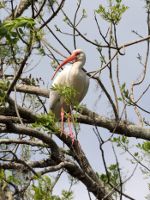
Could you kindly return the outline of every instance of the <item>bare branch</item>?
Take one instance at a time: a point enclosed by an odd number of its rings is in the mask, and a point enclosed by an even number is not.
[[[31,6],[32,1],[28,0],[21,0],[18,7],[17,8],[14,14],[14,18],[16,18],[22,15],[23,12]],[[33,2],[36,2],[38,0],[33,0]]]
[[[9,145],[16,144],[24,144],[37,147],[44,147],[48,148],[49,146],[42,143],[43,142],[37,141],[31,141],[20,139],[21,140],[17,139],[18,140],[14,139],[0,139],[0,144],[11,144]]]
[[[14,88],[14,87],[16,84],[21,75],[24,68],[26,64],[26,62],[28,59],[31,53],[31,49],[30,49],[24,58],[22,62],[21,66],[20,66],[18,71],[12,82],[7,91],[7,94],[6,94],[8,98],[11,92]]]
[[[50,18],[46,20],[46,22],[42,25],[41,25],[39,29],[41,29],[45,27],[58,13],[62,7],[65,1],[66,0],[62,0],[57,9],[51,16]]]
[[[22,92],[25,93],[38,95],[44,97],[48,97],[49,95],[49,91],[47,89],[33,86],[21,84],[17,85],[16,84],[16,89],[18,92]]]
[[[85,108],[80,112],[86,115],[79,115],[78,118],[78,122],[84,123],[86,124],[99,126],[107,129],[111,132],[116,133],[122,135],[124,135],[128,137],[132,137],[141,139],[150,140],[150,129],[147,129],[136,125],[132,123],[125,121],[120,120],[118,124],[117,123],[117,121],[112,119],[107,118],[99,115],[94,112],[92,112],[89,110]],[[115,125],[117,124],[117,126]]]
[[[38,139],[42,141],[49,146],[52,150],[52,156],[57,157],[57,162],[61,156],[60,153],[59,149],[57,145],[54,141],[49,135],[44,134],[39,131],[35,130],[31,128],[23,127],[19,127],[14,125],[10,123],[8,124],[7,125],[7,129],[3,132],[7,133],[22,134],[37,138]]]

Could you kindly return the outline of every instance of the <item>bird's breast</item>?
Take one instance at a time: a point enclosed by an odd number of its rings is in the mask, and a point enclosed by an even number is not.
[[[70,70],[70,72],[68,74],[67,80],[67,84],[69,84],[69,85],[74,87],[74,88],[78,87],[76,88],[79,89],[79,87],[81,84],[82,82],[83,84],[86,75],[84,74],[82,70]]]
[[[84,97],[87,91],[89,84],[89,80],[85,72],[81,69],[77,69],[75,70],[71,69],[68,74],[68,77],[66,83],[67,85],[74,88],[77,92],[76,99],[78,102],[82,101],[82,100]]]

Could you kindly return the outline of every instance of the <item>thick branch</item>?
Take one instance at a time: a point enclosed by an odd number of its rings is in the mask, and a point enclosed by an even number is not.
[[[105,199],[104,197],[108,194],[108,192],[104,186],[105,185],[99,184],[98,184],[92,180],[89,176],[84,173],[84,171],[80,170],[81,169],[77,166],[72,164],[70,164],[65,167],[71,175],[79,180],[87,186],[88,190],[94,194],[97,198],[97,199],[101,200],[103,199],[107,200],[111,200],[114,198],[112,198],[109,196],[108,195]]]
[[[58,162],[60,157],[61,157],[59,149],[57,145],[54,141],[50,136],[40,132],[40,131],[35,130],[31,128],[23,127],[16,126],[13,124],[9,123],[8,125],[7,123],[7,127],[4,132],[8,133],[19,134],[27,135],[33,137],[34,137],[42,141],[50,147],[52,151],[52,157],[57,157]]]
[[[26,162],[26,165],[29,166],[29,167],[34,169],[36,168],[40,169],[38,168],[42,168],[50,166],[54,166],[55,164],[55,162],[50,159],[43,159],[45,160],[33,161]],[[17,160],[14,162],[4,162],[2,163],[1,161],[0,166],[0,168],[7,169],[18,169],[25,170],[26,168],[26,167],[23,163],[19,162],[17,162]]]
[[[118,121],[101,116],[85,108],[84,107],[83,111],[82,111],[84,115],[80,114],[78,117],[78,122],[90,125],[94,125],[100,127],[106,128],[107,129],[111,132],[126,136],[131,137],[148,140],[150,140],[150,129],[147,129],[136,125],[132,123],[127,122],[122,120]]]
[[[48,90],[44,88],[40,88],[35,86],[26,85],[22,84],[18,85],[17,84],[16,89],[19,93],[20,92],[31,94],[40,95],[38,96],[48,97],[49,95],[49,91]]]
[[[48,148],[49,146],[42,143],[43,142],[35,141],[30,141],[19,139],[0,139],[0,144],[11,144],[9,145],[16,144],[24,144],[37,147],[44,147]]]
[[[16,123],[20,123],[20,121],[18,117],[10,116],[8,116],[0,115],[0,123],[5,123],[5,124],[9,122]],[[29,122],[26,120],[22,119],[23,122]]]
[[[58,170],[62,168],[65,168],[68,172],[68,173],[82,182],[88,189],[91,192],[100,200],[102,200],[108,193],[105,188],[104,185],[98,184],[95,182],[86,174],[73,162],[65,161],[61,162],[58,164],[53,163],[49,160],[40,160],[42,161],[27,162],[27,165],[32,168],[39,168],[48,167],[45,169],[38,173],[41,174],[42,174]],[[20,169],[25,170],[25,166],[22,164],[12,162],[14,163],[0,163],[0,168],[7,169]],[[104,199],[108,200],[112,200],[112,198],[108,196],[108,197]],[[47,166],[52,165],[49,167]]]
[[[31,0],[33,1],[29,0],[21,0],[18,6],[17,8],[16,6],[15,12],[14,12],[12,17],[12,13],[9,17],[5,18],[7,19],[11,19],[13,17],[15,18],[20,17],[26,9],[28,9],[31,5],[32,1],[36,2],[38,0]]]
[[[111,132],[117,133],[121,135],[125,135],[129,137],[133,137],[141,139],[150,140],[150,129],[141,127],[129,122],[126,122],[122,120],[119,121],[119,124],[116,120],[107,118],[103,116],[101,116],[89,110],[84,108],[81,112],[81,115],[78,116],[78,122],[91,125],[94,125],[108,129]],[[40,87],[38,91],[38,88],[33,86],[24,87],[20,86],[17,86],[17,90],[19,91],[18,88],[19,87],[23,89],[20,89],[20,92],[29,92],[33,94],[34,94],[34,92],[40,96],[49,97],[49,91],[45,89],[40,89]],[[43,90],[43,92],[41,91]]]

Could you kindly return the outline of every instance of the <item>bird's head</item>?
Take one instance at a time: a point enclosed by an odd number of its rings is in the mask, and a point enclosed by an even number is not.
[[[84,65],[86,60],[86,56],[82,49],[77,49],[73,51],[72,54],[74,57],[73,61],[76,62],[81,62],[83,67],[83,65]]]
[[[63,68],[61,67],[68,63],[71,62],[76,63],[74,62],[79,62],[79,67],[82,68],[85,63],[86,59],[86,56],[84,52],[82,51],[84,50],[78,49],[77,49],[73,51],[71,55],[67,58],[57,67],[55,72],[52,78],[53,79],[58,71],[59,71],[60,68]]]

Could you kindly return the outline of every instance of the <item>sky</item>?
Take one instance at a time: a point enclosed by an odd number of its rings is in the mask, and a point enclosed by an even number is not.
[[[132,33],[133,30],[138,31],[141,35],[146,36],[146,17],[144,5],[144,0],[127,0],[122,2],[129,7],[129,8],[124,15],[121,22],[118,26],[118,32],[119,44],[124,44],[124,43],[138,39],[136,35]],[[145,43],[131,47],[125,50],[126,56],[120,59],[120,75],[122,83],[126,82],[127,86],[129,87],[132,81],[136,79],[139,75],[141,68],[136,58],[139,53],[144,55],[145,51]],[[99,148],[98,150],[99,145],[97,139],[92,130],[91,126],[81,125],[81,132],[79,136],[82,147],[86,153],[89,160],[94,169],[98,172],[104,172],[104,168],[102,163]],[[110,117],[111,115],[111,109],[104,95],[99,99],[99,93],[96,95],[97,87],[94,81],[91,81],[89,90],[87,95],[82,103],[87,105],[87,107],[97,112],[102,115]],[[93,11],[98,8],[99,4],[106,4],[107,1],[96,1],[98,0],[89,1],[83,0],[81,7],[86,9],[88,16],[88,20],[83,21],[80,27],[80,31],[83,33],[87,33],[87,37],[92,40],[97,39],[98,41],[98,33],[93,17]],[[147,193],[148,195],[148,187],[144,178],[139,169],[135,174],[131,179],[125,186],[125,192],[129,195],[137,200],[142,200]],[[85,67],[87,71],[91,71],[98,68],[99,64],[98,54],[93,46],[81,39],[77,39],[77,44],[78,48],[82,48],[85,52],[87,56],[87,61]],[[122,150],[116,149],[122,169],[124,174],[131,174],[134,167],[128,160],[130,158],[127,154],[123,154]],[[75,193],[75,200],[88,199],[87,193],[85,187],[81,184],[72,187]],[[107,144],[104,148],[105,150],[105,154],[108,165],[114,162],[115,160],[113,156],[110,157],[111,153],[112,153],[111,144]],[[67,14],[71,17],[73,17],[74,7],[70,1],[66,1],[65,8]],[[66,45],[70,50],[73,49],[73,45],[72,41],[58,33],[57,35],[60,36]],[[55,23],[64,31],[68,31],[58,17],[53,21],[54,25]],[[137,122],[137,117],[133,114],[133,110],[129,111],[129,119],[133,122]],[[105,139],[105,136],[110,133],[103,128],[99,128],[99,130]],[[143,105],[148,105],[148,94],[143,100]],[[106,85],[108,84],[107,73],[102,79]],[[103,31],[103,25],[105,31],[106,27],[103,21],[99,19]],[[145,87],[149,82],[149,78],[147,78],[142,86]],[[136,139],[132,139],[132,144],[134,144],[138,141]],[[64,186],[64,180],[62,177],[62,183]],[[57,43],[53,42],[57,48]],[[137,95],[139,95],[139,91],[137,89]],[[58,188],[56,186],[56,190],[58,193]],[[124,200],[127,198],[122,198]]]
[[[118,32],[117,30],[119,44],[124,44],[127,42],[139,39],[137,35],[133,34],[132,30],[138,31],[141,35],[146,36],[146,15],[144,5],[144,0],[124,0],[123,3],[129,7],[129,8],[123,16],[121,22],[118,26]],[[136,58],[139,53],[144,55],[145,51],[145,43],[144,43],[124,49],[126,56],[120,58],[120,78],[122,83],[126,82],[128,88],[130,86],[132,81],[138,77],[142,69],[137,59]],[[81,125],[81,131],[79,134],[79,138],[81,145],[87,156],[93,168],[100,173],[104,172],[104,168],[99,149],[99,144],[91,126]],[[94,81],[91,80],[88,92],[82,103],[87,105],[86,106],[90,109],[98,113],[107,117],[112,117],[112,110],[107,100],[103,94],[97,93],[97,86]],[[92,1],[82,0],[81,10],[79,13],[84,9],[87,11],[88,18],[83,21],[79,27],[79,28],[82,33],[86,33],[86,37],[93,41],[95,39],[100,40],[94,19],[93,11],[98,8],[99,4],[107,4],[107,0],[94,0]],[[125,186],[125,193],[126,193],[137,200],[142,200],[148,193],[148,187],[144,178],[139,169],[137,170],[134,176]],[[43,58],[36,54],[34,58],[31,62],[31,68],[38,63],[37,67],[34,70],[33,76],[37,77],[40,76],[44,79],[48,88],[51,84],[51,78],[53,71],[51,68],[51,60],[45,57]],[[85,67],[87,71],[92,71],[98,68],[100,64],[99,57],[95,47],[80,38],[77,41],[77,47],[82,49],[86,52],[87,59]],[[123,170],[123,174],[131,174],[134,166],[128,161],[130,157],[121,150],[117,148],[116,149],[120,164],[120,166]],[[88,194],[85,187],[82,183],[73,186],[74,196],[74,200],[88,199]],[[74,13],[74,9],[76,5],[75,1],[66,0],[64,9],[69,17],[73,19]],[[115,158],[112,154],[112,147],[110,143],[107,143],[104,147],[106,158],[108,165],[115,162]],[[68,31],[64,23],[61,19],[62,15],[60,14],[51,22],[50,27],[54,30],[55,23],[63,32]],[[57,32],[56,34],[71,51],[74,50],[72,38]],[[66,179],[66,174],[60,180],[54,191],[59,194],[63,189],[67,189],[68,183]],[[48,33],[47,39],[55,48],[60,50],[64,55],[68,56],[68,53],[64,51],[57,41]],[[101,78],[111,94],[112,92],[108,82],[108,73],[106,72]],[[148,93],[143,99],[141,103],[146,106],[149,106],[148,110],[150,110],[150,105],[148,102],[150,97]],[[137,122],[137,119],[131,108],[128,116],[130,121]],[[100,134],[105,138],[109,137],[109,131],[99,127]],[[100,24],[103,30],[106,30],[106,25],[102,19],[98,18]],[[145,88],[149,82],[149,78],[147,77],[142,87]],[[136,144],[137,140],[132,138],[132,144]],[[135,94],[139,95],[140,92],[138,88]],[[29,75],[28,71],[24,76]],[[0,18],[4,17],[0,14]],[[144,116],[148,118],[148,114]],[[127,200],[124,197],[123,200]],[[93,200],[95,199],[92,195]]]
[[[132,33],[132,30],[138,31],[142,35],[146,35],[146,16],[144,6],[144,1],[140,0],[129,0],[124,2],[129,8],[124,15],[121,22],[118,26],[118,32],[119,44],[123,44],[129,41],[132,41],[138,39],[136,35]],[[136,58],[139,52],[144,55],[145,51],[145,44],[140,44],[135,47],[131,47],[125,50],[126,56],[120,59],[120,75],[122,83],[126,82],[127,86],[129,87],[132,81],[136,79],[139,75],[141,68]],[[93,131],[93,127],[89,126],[81,125],[81,131],[79,137],[82,147],[86,154],[91,164],[96,171],[100,173],[104,172],[104,169],[99,149],[99,145],[96,137]],[[94,81],[90,81],[90,85],[88,93],[82,103],[87,105],[88,108],[108,117],[111,117],[112,110],[107,100],[103,94],[99,100],[99,94],[96,93],[97,87]],[[108,1],[98,1],[96,0],[90,1],[82,0],[81,11],[84,7],[88,15],[88,18],[84,20],[79,27],[81,32],[86,34],[86,35],[90,40],[99,39],[98,33],[95,22],[94,23],[93,11],[98,8],[100,3],[105,3]],[[126,184],[125,188],[125,192],[130,195],[137,200],[140,200],[144,199],[144,195],[148,194],[148,187],[139,169],[132,179]],[[98,53],[93,46],[86,42],[82,39],[77,39],[77,47],[83,49],[87,55],[87,59],[85,67],[87,71],[91,71],[97,69],[99,65]],[[38,76],[38,72],[42,78],[48,82],[48,85],[51,85],[50,77],[52,76],[53,72],[50,67],[50,62],[47,58],[41,60],[35,72]],[[131,158],[127,154],[123,154],[121,150],[116,149],[122,169],[124,174],[131,174],[134,167],[127,159]],[[73,186],[75,200],[88,199],[88,195],[86,189],[82,183]],[[114,156],[110,156],[112,152],[111,144],[107,143],[104,148],[105,150],[105,154],[108,165],[115,162]],[[69,17],[73,19],[74,13],[75,3],[66,0],[65,7],[64,9]],[[57,35],[71,51],[74,50],[73,43],[72,39],[59,33],[56,33]],[[51,28],[54,30],[53,26],[56,24],[64,32],[69,30],[65,25],[60,19],[59,15],[51,22]],[[62,188],[66,187],[67,189],[68,183],[63,175],[58,185],[55,189],[55,193],[61,192]],[[47,38],[52,44],[67,56],[69,54],[63,50],[58,43],[51,35],[48,35]],[[129,120],[136,122],[137,120],[136,116],[133,114],[133,110],[129,111]],[[108,136],[110,132],[102,128],[98,128],[104,138]],[[107,74],[107,72],[102,78],[103,81],[108,88],[109,89]],[[102,30],[106,30],[106,25],[100,18],[99,23],[101,24]],[[144,100],[145,106],[148,101],[147,95]],[[137,143],[136,139],[131,139],[133,144]],[[144,84],[146,85],[150,80],[147,79]],[[49,71],[49,76],[47,75],[47,71]],[[111,93],[111,88],[109,92]]]

